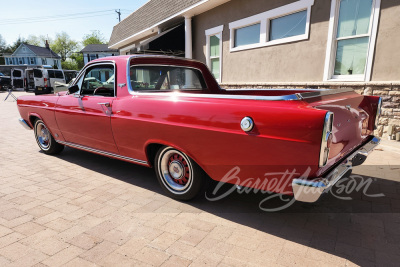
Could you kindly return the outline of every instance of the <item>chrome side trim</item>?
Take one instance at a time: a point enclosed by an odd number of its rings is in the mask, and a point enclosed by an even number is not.
[[[148,165],[148,162],[146,161],[141,160],[128,157],[100,150],[88,147],[81,145],[63,141],[57,140],[56,141],[56,142],[67,146],[83,150],[96,153],[110,157],[121,159],[136,163]]]
[[[317,178],[313,180],[308,180],[299,178],[292,181],[292,186],[294,197],[297,201],[308,202],[313,202],[317,201],[322,194],[327,191],[339,180],[348,172],[353,169],[353,165],[352,161],[357,155],[366,156],[380,143],[380,139],[376,137],[372,137],[374,138],[356,151],[351,154],[340,164],[336,168],[332,170],[324,177]]]
[[[334,116],[334,112],[327,112],[324,119],[324,125],[322,135],[321,145],[320,152],[319,163],[319,167],[324,167],[326,164],[328,159],[329,153],[328,143],[330,135],[331,135]],[[327,151],[327,156],[325,159],[325,154]]]
[[[322,96],[335,94],[348,92],[352,92],[355,90],[348,88],[346,89],[333,89],[317,91],[307,92],[303,93],[299,93],[297,94],[300,100],[301,99],[305,99],[309,98],[318,97]]]
[[[135,97],[142,96],[154,96],[152,97],[160,96],[164,96],[176,98],[176,97],[197,98],[205,98],[224,99],[228,99],[251,100],[272,101],[293,100],[300,100],[295,94],[282,96],[262,96],[240,95],[235,95],[213,94],[197,94],[191,93],[169,92],[155,92],[151,93],[147,92],[137,92],[135,91],[130,93]]]
[[[24,128],[28,130],[32,130],[32,129],[29,125],[24,119],[20,118],[19,121],[19,122]]]
[[[380,96],[379,98],[377,109],[377,111],[375,117],[375,129],[377,129],[380,115],[381,115],[382,102],[382,98]]]
[[[301,88],[288,88],[290,89],[284,88],[260,88],[262,89],[246,88],[244,87],[240,89],[229,89],[221,88],[222,91],[226,91],[227,92],[231,91],[236,92],[234,91],[239,91],[239,92],[244,90],[249,91],[289,91],[300,91],[313,92],[328,91],[333,89],[325,89]]]

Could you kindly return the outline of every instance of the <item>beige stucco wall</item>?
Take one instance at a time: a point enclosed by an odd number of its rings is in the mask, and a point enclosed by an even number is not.
[[[241,19],[287,4],[296,2],[292,0],[233,0],[205,13],[193,17],[193,57],[206,63],[206,41],[205,30],[224,24],[223,36],[222,75],[222,83],[293,82],[318,82],[323,80],[323,76],[327,43],[331,0],[316,0],[312,8],[311,17],[310,38],[307,40],[235,52],[229,52],[229,23]],[[400,8],[398,0],[382,0],[380,21],[378,32],[376,50],[374,57],[373,74],[372,81],[400,81],[400,45],[400,15]]]
[[[400,8],[400,0],[381,0],[381,11],[379,24],[377,38],[375,53],[372,76],[372,81],[400,81]]]

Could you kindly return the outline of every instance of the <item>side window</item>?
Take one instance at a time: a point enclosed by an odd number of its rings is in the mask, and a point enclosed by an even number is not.
[[[81,90],[81,95],[87,95],[108,96],[113,97],[115,88],[114,87],[114,65],[102,65],[100,66],[94,66],[87,69],[83,77],[79,80],[77,84]]]
[[[132,66],[130,72],[130,80],[133,91],[150,90],[198,90],[207,89],[202,75],[200,71],[196,69],[194,69],[176,66]]]
[[[64,76],[62,71],[55,70],[54,72],[55,78],[62,79],[64,79]]]
[[[42,78],[43,76],[42,71],[39,69],[34,69],[33,71],[35,79],[36,78]]]

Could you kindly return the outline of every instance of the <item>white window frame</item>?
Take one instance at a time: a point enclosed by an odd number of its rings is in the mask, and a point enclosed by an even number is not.
[[[220,69],[219,73],[220,75],[219,77],[215,77],[218,82],[221,82],[222,80],[222,50],[223,52],[222,46],[223,44],[222,39],[222,35],[224,26],[222,25],[206,30],[205,32],[206,38],[206,59],[207,65],[211,72],[211,65],[210,46],[210,37],[215,35],[220,34],[219,47],[220,52],[219,50]]]
[[[309,37],[310,22],[311,12],[311,8],[314,4],[314,0],[300,0],[293,3],[270,10],[256,15],[239,20],[229,23],[230,35],[230,52],[233,52],[269,46],[298,41],[303,40],[307,40]],[[285,38],[269,41],[270,20],[278,18],[302,11],[307,10],[306,26],[305,33],[300,35],[293,36]],[[240,46],[236,47],[234,46],[235,34],[235,30],[238,29],[256,24],[260,23],[260,41],[259,43]]]
[[[338,22],[339,14],[340,0],[331,0],[331,8],[328,35],[326,54],[324,70],[324,74],[323,81],[363,81],[367,82],[371,80],[372,68],[374,52],[375,48],[378,24],[380,14],[380,10],[381,0],[374,0],[372,4],[371,11],[370,25],[368,34],[365,34],[365,37],[369,37],[369,42],[368,47],[364,74],[354,75],[334,75],[335,61],[336,57],[337,43],[337,39],[336,41]],[[362,37],[361,35],[356,37]]]

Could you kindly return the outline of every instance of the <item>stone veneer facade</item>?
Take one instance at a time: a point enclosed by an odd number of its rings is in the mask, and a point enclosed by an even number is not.
[[[379,120],[378,127],[375,134],[381,137],[387,138],[388,136],[387,132],[389,125],[393,125],[395,128],[395,133],[400,131],[400,82],[375,82],[359,83],[351,82],[353,83],[345,82],[347,83],[339,82],[312,82],[308,83],[248,83],[232,84],[224,83],[220,84],[221,87],[227,89],[232,89],[249,88],[253,89],[274,88],[281,88],[285,89],[292,88],[298,88],[305,89],[303,88],[322,89],[335,89],[352,88],[358,93],[364,95],[369,95],[380,96],[383,100],[381,116]]]

